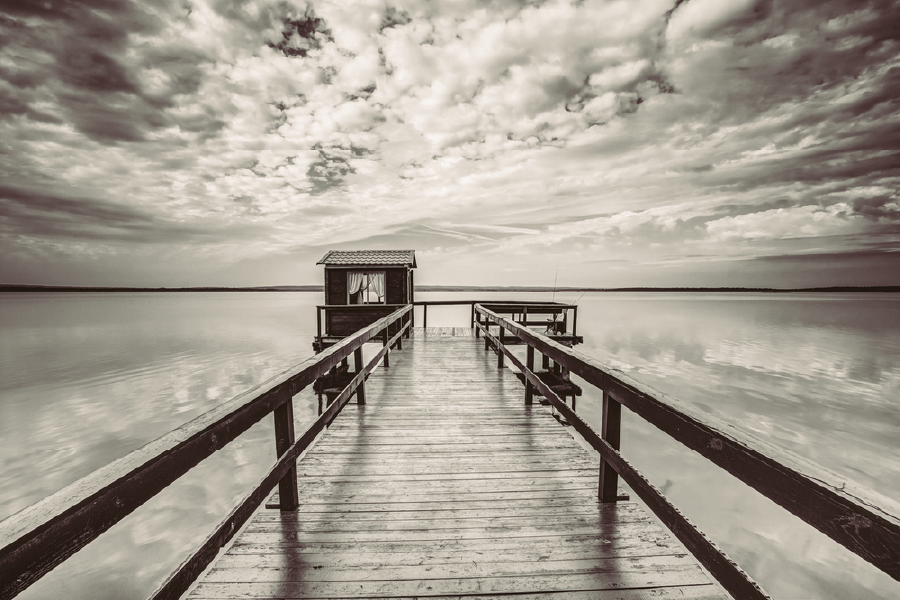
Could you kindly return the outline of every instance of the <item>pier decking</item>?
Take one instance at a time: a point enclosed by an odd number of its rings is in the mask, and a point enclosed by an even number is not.
[[[523,404],[523,386],[508,368],[501,369],[469,328],[416,329],[400,351],[391,353],[389,369],[378,368],[366,382],[366,405],[348,405],[297,466],[300,507],[295,513],[262,508],[187,595],[191,598],[399,598],[466,596],[493,597],[515,594],[522,598],[727,598],[690,555],[634,502],[598,503],[598,464],[542,406]]]

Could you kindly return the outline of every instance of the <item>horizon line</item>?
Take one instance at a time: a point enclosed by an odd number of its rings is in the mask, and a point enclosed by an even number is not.
[[[688,286],[684,287],[664,286],[633,286],[609,288],[590,286],[572,286],[558,287],[525,285],[499,286],[425,284],[414,286],[417,291],[469,291],[502,292],[506,291],[523,292],[715,292],[852,292],[856,291],[883,292],[900,292],[900,285],[856,286],[823,286],[799,288],[749,287],[733,286]],[[0,291],[13,292],[61,292],[72,291],[95,292],[149,292],[230,291],[285,291],[308,292],[324,291],[324,285],[318,284],[279,285],[255,286],[189,286],[167,287],[103,286],[52,285],[40,284],[8,284],[0,283]]]

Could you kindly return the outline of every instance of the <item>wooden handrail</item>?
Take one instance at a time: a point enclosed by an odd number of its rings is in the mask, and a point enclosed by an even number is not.
[[[479,323],[486,339],[499,349],[498,356],[506,355],[512,364],[524,374],[527,385],[533,385],[562,415],[602,457],[598,495],[602,502],[616,501],[616,481],[605,478],[607,465],[624,479],[646,504],[732,596],[743,600],[772,600],[769,596],[737,565],[674,506],[636,469],[622,457],[618,450],[618,441],[613,445],[606,437],[606,426],[602,435],[595,431],[526,365],[483,325]],[[525,404],[529,404],[529,394],[526,386]],[[529,350],[533,350],[534,346],[528,345]]]
[[[438,306],[463,305],[478,304],[485,306],[495,305],[504,306],[516,306],[520,307],[525,305],[564,309],[567,308],[575,308],[577,305],[566,304],[553,302],[533,301],[488,300],[484,301],[478,300],[426,300],[422,301],[414,301],[413,304],[417,306],[427,305]]]
[[[537,301],[492,300],[488,301],[472,300],[428,300],[424,301],[413,301],[413,306],[423,306],[423,327],[427,327],[427,310],[429,306],[460,306],[467,305],[471,307],[470,314],[470,326],[475,328],[475,305],[491,306],[496,312],[518,312],[523,308],[527,316],[528,309],[531,308],[533,314],[556,314],[563,313],[567,310],[573,310],[573,337],[575,334],[574,325],[577,318],[577,305],[553,302]],[[317,309],[344,307],[344,305],[318,305]]]
[[[543,335],[502,317],[479,305],[475,310],[488,322],[493,323],[601,390],[676,440],[697,452],[894,578],[900,580],[900,504],[797,455],[773,445],[633,379],[600,361],[564,346]],[[650,484],[634,486],[626,473],[634,469],[566,405],[552,394],[550,400],[576,428],[602,455],[645,501],[640,488]],[[506,349],[500,348],[542,393],[550,392],[544,384]],[[487,326],[479,326],[489,336]],[[647,504],[662,518],[653,505]],[[500,341],[492,335],[494,345]]]
[[[369,362],[366,367],[360,370],[335,399],[298,440],[279,457],[277,462],[260,482],[217,527],[191,556],[183,562],[153,594],[149,600],[177,600],[216,557],[220,548],[227,544],[268,495],[285,474],[289,472],[296,459],[338,415],[357,389],[361,389],[365,379],[382,358],[387,359],[389,348],[398,343],[409,324],[408,321]]]
[[[386,304],[382,303],[380,304],[374,303],[372,304],[345,304],[317,305],[316,309],[332,309],[336,308],[354,310],[374,310],[388,308],[398,309],[407,306],[407,304]]]
[[[0,599],[12,598],[219,449],[223,447],[275,409],[291,400],[293,396],[366,343],[412,310],[411,304],[405,306],[300,364],[275,376],[148,444],[92,473],[39,502],[0,522]],[[283,454],[261,484],[227,519],[247,518],[291,467],[294,459],[333,418],[366,375],[363,371],[345,388],[343,402],[335,401],[321,417]],[[393,341],[378,352],[369,369],[393,346]]]

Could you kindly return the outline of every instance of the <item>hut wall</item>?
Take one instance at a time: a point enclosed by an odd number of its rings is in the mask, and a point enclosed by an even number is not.
[[[326,305],[344,305],[348,304],[347,287],[347,271],[342,269],[331,269],[325,268]]]
[[[366,310],[333,308],[326,311],[326,322],[325,327],[326,335],[337,336],[348,336],[393,312],[393,309],[381,305],[370,305]]]
[[[407,269],[403,268],[399,269],[386,269],[386,304],[404,304],[409,301],[406,287]]]

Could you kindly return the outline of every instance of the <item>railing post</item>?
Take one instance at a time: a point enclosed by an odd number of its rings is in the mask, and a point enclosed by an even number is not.
[[[502,325],[500,325],[499,330],[497,347],[498,361],[498,368],[503,368],[504,364],[504,355],[503,351],[504,341],[504,329]]]
[[[578,309],[576,305],[573,310],[572,331],[572,336],[575,336],[577,332],[576,330],[577,322],[577,311]]]
[[[317,312],[316,316],[317,324],[317,340],[321,345],[322,335],[321,312],[321,308],[317,306]]]
[[[383,364],[384,368],[389,368],[390,365],[389,362],[390,349],[388,348],[387,352],[385,352],[383,360]],[[388,328],[385,328],[382,335],[383,339],[383,346],[387,347],[389,343],[389,339]]]
[[[525,405],[533,405],[533,394],[534,390],[533,385],[526,375],[525,382]],[[527,345],[526,366],[527,370],[532,373],[534,372],[534,347],[529,344]]]
[[[423,322],[422,327],[425,328],[427,327],[427,304],[423,304]]]
[[[608,392],[604,390],[602,405],[602,422],[601,437],[616,450],[620,450],[621,404],[610,396]],[[613,503],[617,501],[618,495],[618,473],[605,460],[601,459],[599,483],[599,498],[602,503]]]
[[[474,304],[473,302],[470,306],[470,327],[474,328],[475,316]]]
[[[278,458],[288,451],[295,441],[293,411],[292,396],[286,401],[273,411],[274,419],[276,454]],[[296,469],[296,460],[293,460],[291,467],[279,482],[279,506],[281,511],[297,511],[299,504]]]
[[[354,352],[354,368],[357,375],[363,371],[364,367],[362,352],[362,347],[358,347]],[[365,390],[365,377],[359,383],[356,393],[357,399],[357,404],[361,405],[366,403]]]
[[[472,313],[473,323],[472,325],[475,330],[475,337],[480,339],[481,332],[478,326],[481,322],[481,315],[475,313],[475,303],[472,303]]]
[[[523,327],[527,327],[528,319],[528,307],[524,305],[523,309],[522,318],[522,323]]]

